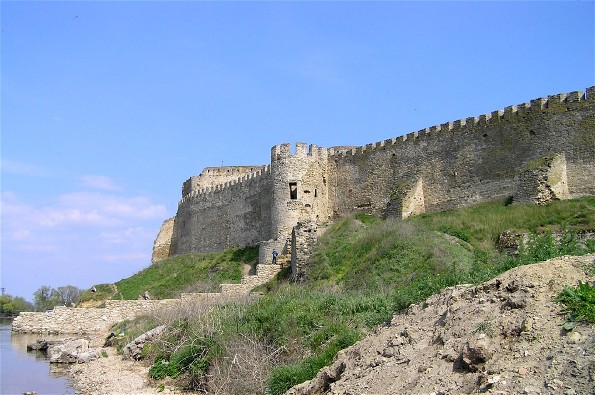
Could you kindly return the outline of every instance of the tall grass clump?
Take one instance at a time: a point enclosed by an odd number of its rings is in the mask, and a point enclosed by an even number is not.
[[[585,197],[579,199],[556,201],[544,206],[529,204],[510,204],[505,200],[498,200],[484,203],[453,211],[419,215],[411,218],[410,221],[423,223],[430,229],[445,232],[457,237],[463,235],[462,239],[468,242],[475,247],[484,251],[495,252],[495,246],[499,235],[506,230],[510,230],[527,233],[532,232],[559,232],[565,229],[575,233],[585,230],[592,231],[595,223],[595,197]]]

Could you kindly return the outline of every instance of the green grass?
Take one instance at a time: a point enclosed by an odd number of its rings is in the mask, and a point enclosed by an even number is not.
[[[556,232],[565,229],[573,231],[594,230],[595,226],[595,197],[587,197],[579,199],[560,201],[555,201],[548,205],[542,206],[530,204],[509,204],[505,201],[496,201],[480,204],[459,210],[413,216],[410,221],[421,223],[434,230],[443,231],[458,237],[456,233],[465,234],[463,239],[475,247],[485,251],[494,252],[497,239],[500,233],[506,230],[511,230],[521,232],[542,232],[548,230]]]
[[[114,295],[114,299],[136,299],[146,291],[154,299],[177,298],[183,292],[217,292],[221,283],[240,283],[244,264],[255,264],[258,258],[258,246],[234,248],[221,253],[201,254],[189,254],[170,258],[152,265],[129,278],[121,280],[116,283],[118,292]]]
[[[207,345],[198,352],[179,351],[188,357],[174,375],[187,387],[197,390],[209,390],[209,376],[251,378],[258,366],[235,368],[224,361],[244,361],[254,357],[254,349],[244,353],[237,346],[253,338],[262,345],[258,350],[274,350],[269,354],[255,355],[257,360],[272,361],[265,370],[267,387],[266,393],[281,394],[294,385],[312,378],[320,368],[330,364],[340,350],[353,344],[375,326],[390,320],[393,313],[421,301],[448,286],[464,283],[481,283],[513,267],[565,254],[582,254],[595,251],[593,243],[583,246],[576,242],[575,232],[594,228],[595,198],[586,198],[574,201],[556,202],[548,206],[509,205],[502,201],[488,203],[457,211],[422,215],[403,221],[385,221],[375,217],[360,215],[342,219],[329,228],[320,239],[307,266],[306,283],[291,283],[286,272],[261,289],[266,294],[250,303],[237,302],[217,307],[209,313],[176,317],[167,338],[152,348],[145,356],[155,362],[153,370],[159,375],[175,360],[176,350],[185,350],[193,344]],[[522,246],[517,258],[499,254],[494,245],[500,231],[510,230],[532,232],[529,242]],[[486,323],[474,330],[489,333],[491,324]],[[225,393],[245,393],[245,389],[226,388]],[[551,232],[562,231],[562,237],[553,237]],[[194,374],[187,366],[196,366]]]
[[[81,291],[81,297],[79,303],[95,302],[99,302],[103,301],[107,299],[112,299],[116,291],[115,285],[111,284],[98,284],[94,286],[96,292],[92,292],[92,288],[90,289]]]
[[[556,300],[566,306],[564,311],[567,313],[567,320],[564,325],[564,328],[568,330],[572,330],[578,322],[595,323],[595,284],[592,285],[587,282],[585,283],[579,281],[576,287],[566,286],[556,299]]]

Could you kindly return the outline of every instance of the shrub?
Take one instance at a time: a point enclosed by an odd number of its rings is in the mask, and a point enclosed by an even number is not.
[[[571,330],[575,327],[577,322],[595,323],[595,284],[591,285],[587,282],[584,283],[579,280],[578,284],[575,288],[569,287],[565,287],[555,300],[562,303],[566,306],[564,310],[567,315],[567,320],[563,326],[566,330]]]

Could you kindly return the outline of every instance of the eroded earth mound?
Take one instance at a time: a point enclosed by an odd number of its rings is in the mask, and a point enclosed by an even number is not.
[[[378,329],[353,346],[340,352],[332,365],[320,371],[315,379],[292,388],[287,394],[470,394],[474,393],[505,394],[595,394],[595,325],[580,324],[570,331],[561,328],[566,316],[561,312],[563,306],[553,300],[565,286],[576,286],[579,280],[594,282],[595,254],[579,257],[562,257],[545,262],[515,268],[482,285],[451,287],[421,303],[395,315],[390,323]]]

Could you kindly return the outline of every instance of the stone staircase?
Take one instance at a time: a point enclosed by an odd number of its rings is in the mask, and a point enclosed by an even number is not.
[[[275,277],[282,267],[281,261],[279,256],[277,260],[278,264],[258,264],[256,267],[256,275],[251,275],[243,276],[240,284],[221,284],[221,294],[227,296],[237,296],[248,295],[252,289],[266,283]],[[285,258],[282,262],[286,262]]]

